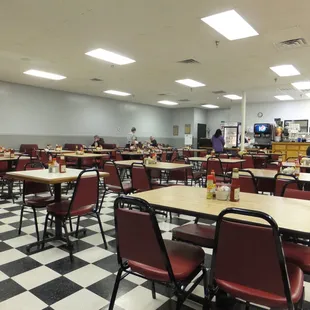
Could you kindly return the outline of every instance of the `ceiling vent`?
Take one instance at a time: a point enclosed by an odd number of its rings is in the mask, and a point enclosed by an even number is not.
[[[274,44],[277,49],[280,50],[287,50],[304,47],[307,47],[308,45],[307,41],[303,38],[295,38],[297,39],[292,39],[280,42]]]
[[[186,59],[184,60],[178,61],[178,63],[187,64],[199,64],[201,63],[194,59]]]
[[[97,78],[91,78],[93,79],[89,79],[94,82],[100,82],[104,80]]]
[[[219,95],[226,94],[226,92],[222,90],[217,90],[219,91],[212,91],[213,94]]]
[[[187,99],[180,99],[177,101],[182,102],[189,102],[191,100]]]
[[[287,86],[289,87],[282,87],[277,89],[277,90],[282,92],[293,91],[297,91],[297,89],[293,87]]]

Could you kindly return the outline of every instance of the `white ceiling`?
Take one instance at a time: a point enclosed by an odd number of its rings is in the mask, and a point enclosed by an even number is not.
[[[275,102],[274,95],[285,94],[291,95],[297,100],[303,99],[297,90],[280,91],[279,88],[293,87],[289,83],[310,78],[310,51],[309,47],[280,51],[274,47],[274,43],[303,36],[310,43],[310,0],[258,0],[130,0],[1,0],[0,5],[0,80],[92,95],[106,97],[102,90],[115,89],[134,94],[124,100],[156,105],[158,100],[171,100],[190,99],[189,103],[180,103],[179,107],[199,106],[203,104],[219,104],[222,108],[237,103],[213,94],[212,91],[222,90],[240,95],[243,90],[247,92],[248,102]],[[242,40],[229,41],[201,21],[203,17],[224,11],[234,9],[249,22],[260,35]],[[119,53],[136,60],[136,63],[124,66],[112,66],[108,63],[86,56],[85,52],[97,48],[101,48]],[[292,64],[301,72],[301,76],[278,78],[268,67],[282,64]],[[67,79],[59,81],[49,81],[22,74],[29,69],[36,69],[65,75]],[[191,89],[174,82],[174,80],[189,78],[205,83],[206,87]],[[176,62],[190,58],[196,59],[201,64],[180,64]],[[91,82],[90,78],[100,78],[104,82]],[[165,92],[168,96],[158,96]],[[220,41],[218,48],[214,43]]]

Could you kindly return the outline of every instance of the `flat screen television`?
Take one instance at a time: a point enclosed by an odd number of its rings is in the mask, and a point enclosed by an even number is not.
[[[254,134],[270,134],[272,133],[272,129],[271,124],[265,123],[256,123],[258,124],[254,124]]]

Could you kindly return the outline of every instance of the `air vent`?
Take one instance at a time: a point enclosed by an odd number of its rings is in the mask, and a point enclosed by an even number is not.
[[[284,92],[291,91],[295,91],[297,90],[293,87],[287,86],[289,87],[283,87],[276,89],[279,91]]]
[[[277,49],[280,50],[286,50],[298,48],[304,47],[308,46],[308,45],[307,41],[303,38],[295,38],[297,39],[292,39],[280,42],[274,44]]]
[[[198,64],[201,62],[196,61],[198,60],[192,59],[186,59],[184,60],[178,61],[178,63],[187,64]]]
[[[189,102],[191,100],[187,99],[180,99],[177,101],[182,102]]]
[[[100,82],[104,80],[97,78],[91,78],[93,79],[89,79],[94,82]]]
[[[226,94],[226,92],[222,90],[217,90],[219,91],[212,91],[212,93],[217,95]]]

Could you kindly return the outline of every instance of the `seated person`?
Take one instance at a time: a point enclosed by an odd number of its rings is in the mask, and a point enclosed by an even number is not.
[[[150,146],[154,147],[158,147],[158,143],[157,142],[153,136],[151,136],[150,139]]]
[[[104,140],[97,135],[94,136],[94,141],[91,146],[94,147],[103,146],[104,144]]]

